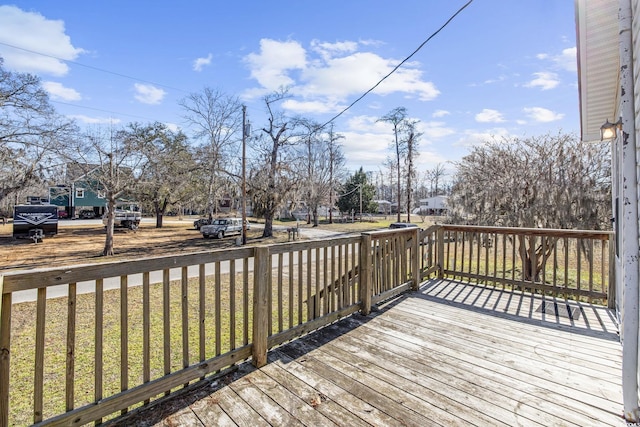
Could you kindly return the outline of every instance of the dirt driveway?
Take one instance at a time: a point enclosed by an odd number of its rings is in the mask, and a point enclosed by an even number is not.
[[[12,236],[13,228],[11,223],[4,225],[0,224],[0,271],[8,269],[46,267],[94,262],[111,261],[119,259],[161,255],[171,253],[180,253],[201,251],[210,249],[235,246],[235,236],[220,240],[214,239],[204,239],[200,233],[194,229],[192,220],[165,222],[163,228],[157,229],[153,223],[143,222],[138,230],[134,231],[122,229],[116,229],[114,237],[114,248],[116,255],[112,257],[101,257],[105,239],[105,229],[98,223],[87,225],[78,225],[67,223],[60,225],[56,236],[45,238],[43,242],[36,244],[27,239],[15,240]],[[255,242],[259,240],[262,230],[248,230],[248,242]],[[283,236],[276,235],[273,241],[279,241]],[[283,237],[286,241],[286,232]]]
[[[114,248],[116,255],[109,257],[101,256],[105,239],[104,229],[100,221],[60,221],[57,236],[45,238],[43,242],[36,244],[29,240],[14,240],[12,236],[13,228],[12,223],[0,224],[0,272],[7,269],[52,267],[66,265],[113,261],[113,260],[165,255],[173,253],[186,253],[235,246],[235,237],[229,237],[221,240],[213,239],[204,239],[200,233],[193,228],[193,218],[186,218],[182,220],[166,218],[162,229],[157,229],[153,221],[145,219],[138,230],[115,229]],[[374,222],[321,224],[317,229],[300,222],[302,239],[327,237],[333,234],[366,231],[388,227],[393,218],[385,218]],[[285,229],[298,223],[291,222],[274,224],[274,237],[267,240],[261,239],[262,231],[259,225],[255,225],[248,231],[247,244],[287,242],[288,236]],[[425,222],[416,221],[424,229],[433,223],[432,219]]]

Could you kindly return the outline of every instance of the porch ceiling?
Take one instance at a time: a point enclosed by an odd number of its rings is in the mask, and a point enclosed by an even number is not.
[[[582,0],[575,0],[576,13],[578,77],[581,125],[581,138],[583,142],[600,141],[600,128],[607,119],[612,122],[617,120],[618,91],[619,71],[618,0],[600,0],[596,1]]]

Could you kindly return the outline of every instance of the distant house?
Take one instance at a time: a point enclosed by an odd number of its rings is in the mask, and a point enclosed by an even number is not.
[[[374,201],[372,202],[377,204],[377,213],[380,214],[384,214],[386,215],[391,214],[391,207],[392,203],[390,201],[384,200],[372,200]]]
[[[61,211],[65,211],[69,218],[85,217],[83,218],[100,217],[105,213],[106,205],[105,193],[95,189],[98,187],[96,179],[92,178],[92,174],[99,168],[97,164],[88,173],[84,171],[88,168],[77,165],[68,164],[66,169],[65,184],[60,184],[55,186],[49,187],[49,203],[59,206]],[[117,205],[137,205],[124,197],[117,200]]]
[[[58,185],[49,188],[49,199],[51,204],[58,206],[67,213],[70,218],[78,217],[82,214],[87,216],[100,217],[104,212],[106,205],[104,194],[93,191],[87,183],[82,181],[76,181],[69,185]]]
[[[419,207],[414,210],[414,214],[415,213],[426,215],[442,215],[448,213],[448,203],[447,205],[448,197],[446,196],[435,196],[428,198],[419,200]]]

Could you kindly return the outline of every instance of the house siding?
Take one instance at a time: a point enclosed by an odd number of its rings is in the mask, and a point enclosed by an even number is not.
[[[638,212],[640,212],[640,182],[637,181],[640,176],[640,147],[638,143],[640,140],[640,0],[631,0],[632,16],[632,53],[634,93],[634,121],[636,148],[636,186],[638,193]],[[638,219],[640,230],[640,215]],[[638,245],[640,246],[640,235]]]

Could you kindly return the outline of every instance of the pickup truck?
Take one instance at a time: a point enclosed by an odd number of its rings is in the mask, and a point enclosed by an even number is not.
[[[137,229],[140,223],[141,219],[141,212],[138,212],[126,210],[116,209],[115,213],[114,224],[114,228],[128,228],[132,230]],[[107,223],[107,214],[103,218],[103,223],[106,227]]]
[[[213,220],[208,218],[200,218],[194,221],[194,228],[199,231],[202,226],[211,224]]]

